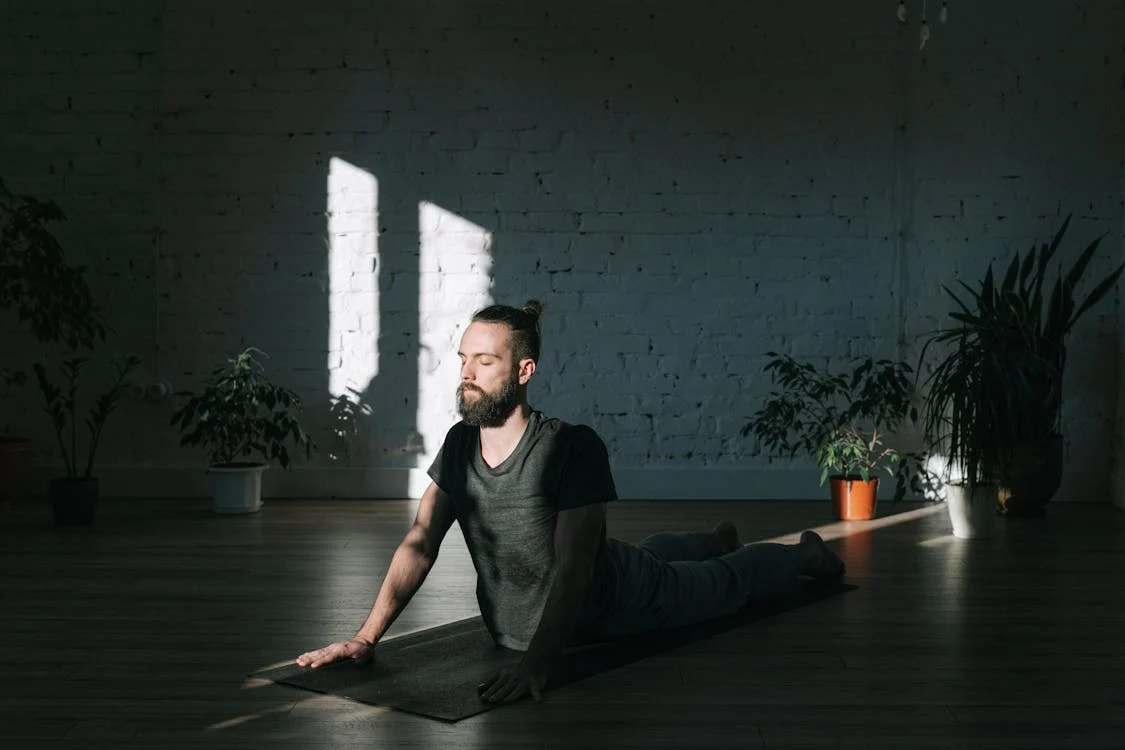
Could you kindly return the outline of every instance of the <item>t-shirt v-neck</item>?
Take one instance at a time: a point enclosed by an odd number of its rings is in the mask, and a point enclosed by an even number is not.
[[[477,470],[485,472],[492,476],[500,476],[510,471],[518,464],[521,453],[526,454],[533,435],[537,432],[541,416],[540,412],[532,411],[525,429],[516,445],[508,456],[494,467],[490,467],[483,457],[482,446],[479,428],[473,429],[474,441],[473,453]]]

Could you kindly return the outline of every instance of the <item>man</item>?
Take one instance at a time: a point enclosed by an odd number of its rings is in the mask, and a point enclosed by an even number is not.
[[[476,312],[460,343],[461,379],[457,396],[462,421],[453,426],[429,471],[433,481],[422,496],[415,521],[397,549],[369,617],[353,638],[299,656],[298,665],[315,667],[347,658],[363,663],[424,580],[454,519],[460,524],[478,576],[477,596],[485,626],[499,645],[523,652],[521,660],[480,685],[482,700],[512,702],[529,693],[539,701],[551,663],[570,642],[678,627],[735,612],[749,601],[760,601],[793,590],[801,576],[832,577],[843,575],[844,565],[812,530],[802,533],[800,544],[739,544],[736,527],[724,521],[712,533],[664,533],[651,536],[635,546],[606,536],[606,503],[617,499],[606,448],[591,428],[547,417],[531,408],[526,393],[539,359],[541,304],[532,299],[521,309],[496,304]]]

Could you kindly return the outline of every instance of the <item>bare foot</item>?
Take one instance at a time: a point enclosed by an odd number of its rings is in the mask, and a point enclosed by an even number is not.
[[[718,524],[712,532],[718,541],[721,554],[726,554],[742,548],[738,535],[737,529],[732,522],[724,520]]]
[[[821,537],[815,531],[807,530],[801,533],[799,545],[802,559],[801,574],[820,579],[840,578],[845,573],[845,565],[842,559],[829,549]]]

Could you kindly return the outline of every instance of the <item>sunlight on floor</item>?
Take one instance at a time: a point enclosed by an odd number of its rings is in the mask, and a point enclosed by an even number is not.
[[[255,721],[262,719],[272,714],[286,714],[292,709],[292,705],[286,703],[283,705],[261,711],[242,715],[223,720],[210,725],[204,730],[207,732],[212,732],[230,729]]]
[[[392,712],[394,709],[388,706],[365,704],[344,697],[332,695],[315,695],[297,702],[292,709],[292,714],[299,714],[307,711],[321,717],[330,717],[334,721],[342,724],[375,717]]]
[[[378,187],[376,178],[366,171],[334,156],[331,160],[327,188],[327,202],[330,276],[328,362],[330,396],[346,395],[348,387],[364,392],[378,371],[379,300],[378,273]]]
[[[930,516],[939,513],[945,512],[945,504],[932,504],[913,510],[877,518],[867,521],[841,521],[811,528],[827,540],[840,539],[859,533],[863,533]],[[798,541],[802,529],[790,533],[769,539],[763,541],[791,544]]]
[[[420,327],[417,425],[423,439],[424,452],[419,457],[419,466],[427,467],[439,448],[449,427],[458,420],[455,392],[459,379],[459,360],[457,354],[460,338],[473,312],[491,303],[493,233],[434,203],[424,201],[419,203],[419,224],[420,246],[419,319]],[[419,494],[424,487],[410,492]]]
[[[958,538],[951,533],[920,541],[917,546],[929,548],[938,548],[948,546],[958,541]]]

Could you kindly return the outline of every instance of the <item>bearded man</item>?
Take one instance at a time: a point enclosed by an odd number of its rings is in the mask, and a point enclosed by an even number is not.
[[[523,653],[521,660],[489,678],[478,688],[482,701],[511,702],[529,694],[538,701],[553,663],[567,645],[591,640],[680,627],[733,613],[748,604],[791,593],[801,577],[828,578],[842,576],[845,566],[814,531],[803,531],[798,544],[761,543],[741,545],[735,525],[723,521],[711,532],[662,532],[633,545],[606,535],[606,505],[617,498],[606,446],[593,429],[544,415],[530,406],[527,391],[540,357],[542,304],[531,299],[521,309],[495,304],[475,313],[460,343],[461,379],[457,392],[461,420],[451,428],[428,473],[432,481],[420,500],[416,518],[394,555],[371,612],[354,637],[299,656],[298,665],[316,667],[343,659],[369,662],[378,642],[420,587],[437,558],[441,543],[455,519],[460,525],[478,577],[476,592],[483,622],[498,645]]]

